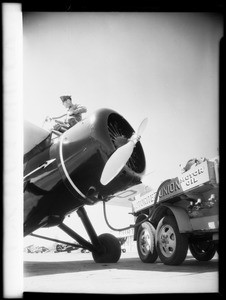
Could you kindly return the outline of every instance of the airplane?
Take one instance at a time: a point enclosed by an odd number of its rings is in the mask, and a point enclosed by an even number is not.
[[[24,237],[30,235],[70,245],[74,244],[42,236],[33,233],[36,229],[57,226],[76,241],[75,245],[90,251],[96,263],[115,263],[120,259],[121,253],[120,243],[114,235],[107,233],[97,236],[85,209],[86,205],[92,206],[100,201],[107,202],[115,197],[115,195],[133,186],[141,184],[141,180],[145,170],[146,164],[144,152],[140,140],[141,136],[147,125],[147,117],[142,121],[136,133],[132,127],[125,118],[112,109],[103,108],[97,110],[61,134],[54,137],[53,131],[49,131],[28,122],[24,122]],[[89,242],[63,222],[66,216],[76,211],[89,235]]]

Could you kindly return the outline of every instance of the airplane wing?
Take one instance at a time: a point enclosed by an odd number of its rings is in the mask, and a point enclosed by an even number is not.
[[[111,199],[111,200],[106,203],[109,205],[113,205],[125,207],[130,207],[132,206],[131,202],[135,200],[135,196],[139,194],[148,192],[148,191],[152,190],[151,187],[142,183],[139,184],[134,186],[129,188],[129,189],[123,191],[116,194],[115,193],[115,197]]]

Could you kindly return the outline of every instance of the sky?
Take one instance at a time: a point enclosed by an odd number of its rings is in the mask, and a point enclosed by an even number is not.
[[[149,117],[148,125],[142,137],[141,142],[145,152],[147,166],[146,170],[147,174],[142,181],[155,189],[165,179],[177,176],[180,164],[185,165],[190,158],[197,157],[213,158],[218,155],[219,77],[219,41],[223,34],[223,19],[221,15],[210,13],[114,13],[38,12],[23,13],[23,117],[42,128],[46,116],[57,116],[66,112],[59,97],[66,94],[71,95],[74,103],[79,103],[87,107],[86,117],[98,108],[110,108],[115,110],[126,118],[136,131],[142,119]],[[132,220],[127,208],[108,206],[114,227],[129,225]],[[102,221],[96,222],[103,216],[101,204],[87,209],[99,233],[106,228]],[[113,217],[121,213],[120,222]],[[66,222],[73,224],[70,217]]]

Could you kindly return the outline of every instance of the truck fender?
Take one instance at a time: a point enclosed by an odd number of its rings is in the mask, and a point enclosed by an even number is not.
[[[192,232],[192,226],[189,217],[187,213],[184,208],[179,207],[171,206],[173,205],[164,204],[162,206],[170,210],[174,216],[176,220],[178,227],[180,233],[183,233]],[[163,218],[159,221],[156,232],[158,231],[158,229],[161,225]]]
[[[142,213],[142,214],[137,217],[135,224],[137,224],[142,221],[146,219],[147,217],[147,215],[146,215]],[[135,226],[134,231],[134,241],[138,240],[137,239],[137,235],[138,229],[139,226]]]
[[[159,222],[156,229],[155,234],[155,247],[157,247],[157,242],[158,238],[157,233],[163,222],[164,217],[162,217],[162,218]]]

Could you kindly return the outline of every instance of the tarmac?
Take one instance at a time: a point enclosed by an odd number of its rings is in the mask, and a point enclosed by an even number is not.
[[[24,291],[26,297],[26,292],[39,293],[63,293],[96,294],[154,294],[177,293],[219,293],[219,287],[218,254],[216,254],[212,260],[207,262],[200,262],[195,259],[188,253],[186,260],[180,266],[169,266],[165,265],[159,260],[154,263],[143,263],[136,252],[130,252],[122,253],[120,260],[116,263],[94,263],[91,253],[81,253],[77,251],[69,253],[64,252],[60,253],[24,253]]]

